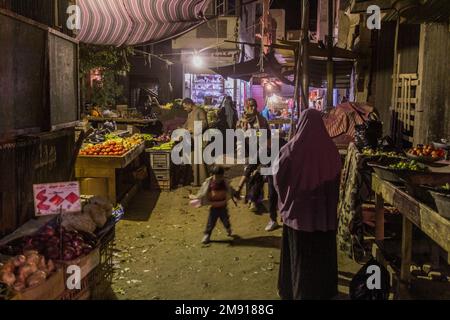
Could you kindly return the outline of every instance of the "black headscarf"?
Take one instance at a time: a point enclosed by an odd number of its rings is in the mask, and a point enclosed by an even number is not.
[[[226,96],[228,97],[225,97],[222,103],[222,108],[224,108],[225,115],[226,117],[226,121],[228,125],[228,128],[234,128],[237,116],[236,117],[237,112],[235,108],[231,96]]]

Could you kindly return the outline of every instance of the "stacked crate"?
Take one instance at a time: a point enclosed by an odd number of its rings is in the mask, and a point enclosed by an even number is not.
[[[150,164],[152,171],[150,175],[151,179],[152,188],[159,190],[166,191],[170,191],[172,187],[172,182],[171,157],[170,159],[171,152],[170,150],[166,151],[148,149],[147,152],[149,155],[150,160]]]

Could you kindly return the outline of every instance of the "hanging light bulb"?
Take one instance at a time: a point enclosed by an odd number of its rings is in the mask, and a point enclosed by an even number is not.
[[[194,54],[192,60],[193,65],[198,68],[199,66],[200,68],[203,64],[203,61],[201,57],[197,54]]]

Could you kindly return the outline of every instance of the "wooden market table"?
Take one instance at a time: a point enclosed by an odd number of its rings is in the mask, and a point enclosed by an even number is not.
[[[145,144],[142,143],[122,156],[109,157],[111,156],[78,156],[75,168],[76,178],[103,178],[107,180],[108,192],[108,197],[111,202],[115,204],[117,203],[116,185],[116,169],[121,169],[125,168],[129,165],[143,153],[145,149]]]
[[[450,220],[443,217],[429,207],[415,199],[405,191],[391,183],[383,180],[374,173],[372,175],[372,188],[375,194],[376,226],[376,241],[384,241],[384,202],[387,202],[397,209],[402,215],[403,222],[402,233],[400,281],[404,284],[409,284],[411,277],[410,270],[412,251],[412,233],[414,225],[428,236],[443,249],[447,252],[447,262],[450,263]]]

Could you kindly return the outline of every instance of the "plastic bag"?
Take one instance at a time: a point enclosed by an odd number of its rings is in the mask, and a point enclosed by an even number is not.
[[[390,291],[390,275],[386,268],[380,264],[373,258],[365,264],[352,279],[350,283],[350,298],[353,300],[388,300]]]
[[[382,124],[379,120],[375,113],[371,113],[368,120],[363,123],[365,124],[357,125],[355,127],[355,143],[358,148],[362,149],[368,147],[373,149],[377,148],[378,144],[378,139],[382,138]]]
[[[96,227],[96,225],[88,213],[81,212],[83,213],[80,213],[62,214],[62,226],[68,230],[70,230],[83,231],[91,234],[95,231]]]

